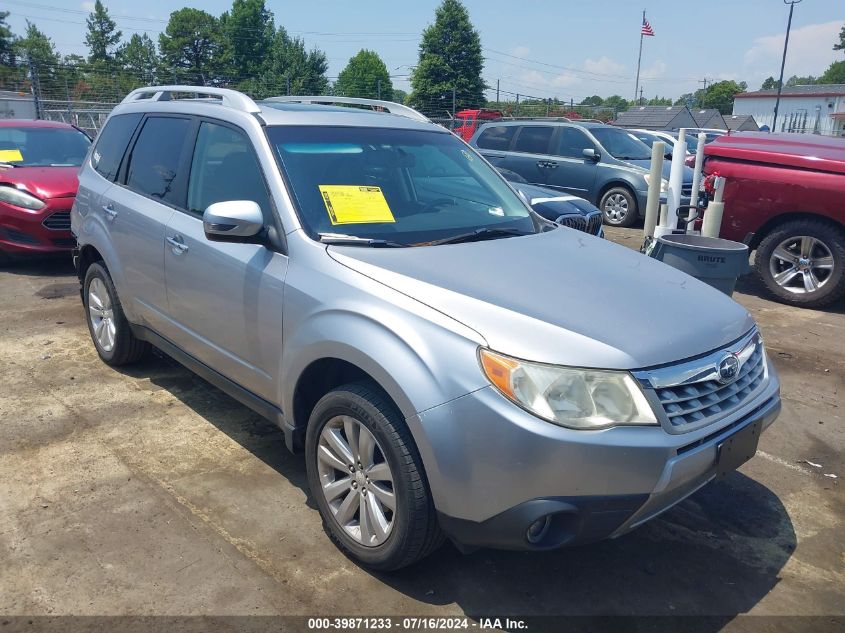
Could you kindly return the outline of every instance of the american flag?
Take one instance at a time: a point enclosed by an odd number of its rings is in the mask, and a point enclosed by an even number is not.
[[[647,36],[655,36],[654,32],[648,20],[643,17],[643,22],[641,32],[642,35]]]

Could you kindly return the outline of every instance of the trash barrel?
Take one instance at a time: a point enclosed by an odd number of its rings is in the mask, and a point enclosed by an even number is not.
[[[718,238],[689,234],[671,234],[658,237],[650,256],[682,271],[706,283],[728,295],[732,295],[738,277],[750,271],[748,246],[742,243]]]

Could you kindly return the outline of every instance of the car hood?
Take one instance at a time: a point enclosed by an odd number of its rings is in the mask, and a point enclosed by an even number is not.
[[[389,249],[343,246],[328,246],[328,254],[340,263],[440,311],[477,331],[492,349],[524,359],[573,366],[624,369],[642,368],[696,356],[730,343],[754,326],[747,311],[727,296],[685,274],[630,249],[565,227],[541,234],[451,245]]]
[[[10,184],[19,188],[23,188],[39,198],[44,199],[68,197],[75,196],[78,186],[78,166],[64,167],[46,167],[21,167],[0,169],[0,184]]]
[[[691,184],[693,179],[694,170],[685,165],[683,173],[683,184]],[[625,162],[644,168],[646,171],[650,170],[651,163],[649,158],[645,160],[630,160]],[[663,178],[669,180],[671,169],[671,161],[668,160],[664,160],[662,171]]]

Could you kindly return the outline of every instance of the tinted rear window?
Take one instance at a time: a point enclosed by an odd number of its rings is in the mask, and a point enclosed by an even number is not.
[[[111,117],[99,135],[91,160],[93,167],[105,178],[112,180],[116,178],[122,159],[133,133],[142,117],[142,113],[118,115]]]
[[[548,153],[550,140],[553,132],[553,128],[549,126],[527,126],[522,128],[516,140],[514,151],[529,153],[544,154]]]
[[[128,186],[139,193],[174,204],[178,203],[174,186],[182,151],[191,123],[188,119],[157,117],[149,117],[145,123],[132,151],[127,182]]]
[[[477,147],[484,149],[506,151],[515,132],[518,128],[515,126],[492,126],[484,129],[477,140]]]

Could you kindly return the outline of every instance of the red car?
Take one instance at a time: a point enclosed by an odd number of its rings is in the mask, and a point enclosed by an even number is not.
[[[91,142],[87,135],[73,126],[58,122],[35,120],[0,120],[0,259],[10,254],[42,253],[71,250],[76,244],[70,232],[70,211],[78,187],[77,174]]]
[[[496,120],[501,119],[503,115],[501,111],[488,109],[466,109],[456,113],[456,126],[452,131],[464,140],[469,142],[479,125],[486,121]]]
[[[717,174],[726,177],[724,198],[725,206],[720,237],[747,243],[756,252],[756,269],[766,287],[779,300],[797,306],[823,307],[845,295],[845,139],[804,134],[741,132],[722,136],[705,146],[705,174]]]

